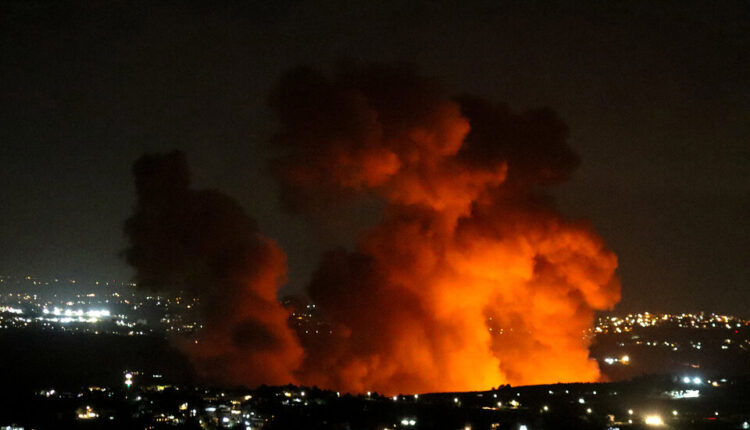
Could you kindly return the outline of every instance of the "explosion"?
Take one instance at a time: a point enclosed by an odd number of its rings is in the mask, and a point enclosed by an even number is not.
[[[277,299],[277,292],[286,275],[286,256],[274,242],[260,235],[254,222],[234,200],[219,192],[211,190],[191,190],[187,164],[182,153],[174,152],[166,155],[144,155],[133,165],[138,201],[135,213],[125,224],[125,231],[132,245],[126,252],[127,261],[137,269],[136,279],[140,287],[161,291],[165,289],[199,299],[203,325],[198,343],[176,340],[191,359],[199,375],[207,380],[227,384],[285,384],[292,380],[292,372],[299,364],[303,353],[297,340],[286,324],[287,315]]]
[[[167,284],[199,297],[207,321],[197,345],[184,346],[203,376],[218,381],[249,384],[293,382],[352,392],[377,391],[382,393],[480,390],[507,383],[528,384],[596,380],[600,375],[595,361],[589,358],[585,331],[592,325],[595,311],[611,308],[619,300],[620,288],[615,272],[617,259],[586,221],[565,219],[555,208],[548,188],[570,177],[580,161],[567,144],[567,128],[554,113],[544,108],[521,113],[471,97],[448,98],[438,84],[401,66],[344,66],[330,77],[309,69],[296,69],[284,76],[269,101],[280,122],[271,144],[280,152],[273,165],[285,209],[300,214],[330,210],[340,204],[363,196],[383,201],[382,218],[358,239],[354,250],[336,249],[326,252],[306,291],[334,332],[327,341],[295,337],[276,298],[285,273],[285,256],[273,242],[260,236],[253,222],[234,201],[215,191],[191,191],[182,155],[146,156],[135,164],[138,208],[125,227],[132,243],[127,259],[137,268],[139,283],[156,288]]]
[[[326,254],[309,287],[309,295],[334,328],[335,340],[325,344],[306,344],[305,361],[295,374],[305,383],[353,391],[409,392],[479,390],[505,383],[524,384],[596,380],[600,374],[595,361],[588,358],[588,344],[582,335],[593,323],[594,310],[611,308],[619,299],[616,257],[585,222],[565,220],[555,209],[545,189],[569,177],[579,160],[567,145],[567,128],[551,111],[542,109],[516,114],[503,107],[469,97],[449,98],[437,84],[402,67],[344,67],[332,79],[308,69],[294,70],[283,79],[270,101],[281,122],[272,143],[284,151],[274,167],[283,187],[283,201],[290,210],[301,212],[370,192],[386,202],[382,220],[361,238],[355,251],[335,250]]]

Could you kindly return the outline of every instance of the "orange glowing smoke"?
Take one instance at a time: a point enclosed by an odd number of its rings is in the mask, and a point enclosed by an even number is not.
[[[191,189],[187,164],[182,153],[175,152],[164,155],[144,155],[134,164],[138,200],[135,213],[126,221],[125,230],[131,244],[126,253],[127,261],[137,269],[136,278],[140,287],[182,294],[187,298],[198,298],[204,326],[200,331],[198,343],[175,339],[188,354],[199,376],[214,383],[258,385],[262,383],[285,384],[293,380],[292,371],[298,366],[302,356],[302,350],[286,323],[287,314],[277,301],[277,292],[286,275],[286,256],[273,242],[261,236],[254,222],[234,200],[217,191]]]
[[[168,288],[199,298],[205,324],[198,343],[183,345],[201,375],[214,382],[245,385],[298,383],[354,392],[405,393],[485,389],[502,384],[529,384],[595,380],[600,376],[596,363],[590,359],[584,333],[592,324],[595,310],[611,308],[620,298],[616,257],[585,221],[568,220],[555,210],[548,188],[568,178],[579,162],[567,144],[567,128],[550,110],[538,109],[519,114],[476,98],[448,98],[437,84],[404,68],[349,66],[330,77],[302,68],[285,75],[269,101],[280,122],[272,141],[281,154],[274,160],[274,171],[281,184],[283,205],[294,213],[327,211],[355,197],[378,198],[384,203],[382,218],[359,239],[355,250],[334,249],[324,254],[307,292],[334,330],[329,338],[295,337],[276,298],[286,273],[285,255],[272,241],[260,235],[254,223],[234,200],[217,191],[191,189],[183,154],[144,155],[134,166],[138,204],[125,229],[131,243],[126,255],[143,287]]]
[[[596,363],[588,358],[588,344],[582,334],[593,322],[594,310],[611,308],[619,299],[619,283],[614,274],[618,259],[585,222],[565,220],[555,209],[544,189],[567,178],[579,161],[566,144],[567,129],[550,110],[538,110],[517,114],[474,98],[447,98],[436,84],[402,68],[352,66],[329,78],[304,68],[286,75],[270,100],[282,123],[273,141],[286,152],[274,164],[283,189],[283,202],[292,211],[315,210],[360,194],[375,194],[386,202],[382,220],[360,239],[356,251],[335,250],[326,254],[307,291],[326,319],[333,324],[335,340],[321,344],[304,340],[305,360],[295,373],[300,382],[348,391],[413,392],[486,389],[504,383],[523,384],[597,380],[599,373]]]

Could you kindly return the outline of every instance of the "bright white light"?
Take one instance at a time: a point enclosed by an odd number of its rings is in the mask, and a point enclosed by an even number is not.
[[[227,423],[231,420],[227,417],[223,417],[222,420],[223,423]]]
[[[581,404],[585,404],[585,402],[584,397],[583,399],[582,397],[578,399],[578,403]]]
[[[88,310],[85,314],[89,317],[97,318],[108,317],[110,316],[110,312],[105,309],[101,309],[103,310]]]
[[[664,423],[662,419],[659,415],[650,415],[645,417],[645,423],[646,425],[655,426],[660,426],[664,425]]]
[[[458,403],[459,401],[459,400],[456,396],[454,399],[454,403]]]
[[[702,382],[701,378],[697,377],[693,378],[692,382],[695,384],[701,384]]]
[[[635,412],[631,409],[629,409],[628,412],[629,415],[631,415]]]
[[[408,420],[404,418],[404,419],[401,420],[401,424],[404,425],[409,425],[409,421]]]
[[[418,399],[419,397],[419,395],[418,394],[414,394],[414,399]]]
[[[689,384],[691,381],[691,379],[687,376],[683,378],[683,383]]]
[[[672,413],[673,416],[677,416],[678,415],[678,411],[677,410],[673,410]]]
[[[685,390],[681,398],[697,398],[701,396],[699,390]],[[674,397],[676,398],[680,398],[681,397]]]
[[[393,396],[393,401],[397,401],[398,400],[398,396]]]
[[[621,357],[620,361],[623,363],[629,363],[629,359],[630,360],[628,355],[624,355],[626,356]]]
[[[589,414],[593,413],[592,412],[592,409],[591,408],[587,408],[586,412]]]
[[[742,429],[750,429],[750,422],[745,421],[745,422],[742,423]]]
[[[520,425],[519,428],[519,430],[528,430],[527,426],[525,425]]]

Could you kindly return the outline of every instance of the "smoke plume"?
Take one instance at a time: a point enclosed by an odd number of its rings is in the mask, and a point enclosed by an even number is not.
[[[360,237],[354,250],[336,249],[326,252],[306,291],[333,332],[325,338],[293,335],[276,295],[286,273],[285,255],[274,242],[259,235],[255,224],[232,199],[216,191],[191,189],[183,154],[145,155],[134,166],[138,199],[136,211],[125,226],[132,245],[126,254],[142,286],[158,289],[170,288],[199,298],[205,324],[197,344],[183,345],[202,375],[216,382],[249,384],[294,382],[344,391],[398,393],[487,389],[502,384],[528,384],[597,380],[600,371],[589,356],[585,332],[592,326],[595,310],[609,309],[619,300],[620,288],[616,275],[617,259],[586,221],[565,219],[556,209],[548,189],[569,178],[580,162],[567,143],[568,129],[552,111],[543,108],[517,114],[506,107],[468,96],[449,98],[438,84],[404,67],[348,65],[329,76],[307,69],[295,69],[283,77],[269,101],[280,122],[271,143],[278,152],[272,168],[280,183],[284,208],[299,214],[336,210],[337,204],[365,196],[383,201],[383,216]]]
[[[282,152],[274,164],[286,209],[299,213],[318,210],[360,195],[375,195],[386,203],[382,219],[359,239],[355,251],[333,250],[324,255],[307,292],[334,329],[331,342],[313,342],[302,338],[306,357],[294,373],[301,382],[348,391],[413,392],[484,389],[504,383],[525,384],[596,380],[600,374],[596,363],[590,359],[584,333],[593,323],[594,310],[611,308],[619,299],[620,289],[615,273],[617,258],[585,221],[566,219],[555,209],[547,188],[568,178],[579,162],[567,143],[567,128],[553,112],[544,108],[516,114],[504,106],[469,97],[449,98],[438,85],[403,67],[349,65],[328,76],[309,69],[297,69],[285,75],[269,101],[280,123],[271,143]]]
[[[198,343],[182,341],[181,346],[191,359],[199,375],[212,382],[256,385],[261,383],[284,384],[294,381],[292,372],[300,362],[302,350],[286,324],[287,314],[277,301],[277,292],[286,275],[286,256],[275,243],[259,234],[255,223],[234,200],[215,190],[191,190],[188,167],[183,154],[178,151],[164,155],[145,155],[136,162],[133,169],[138,199],[135,214],[126,222],[125,230],[131,244],[126,253],[127,261],[137,269],[137,281],[141,287],[184,294],[185,298],[198,298],[203,324]]]

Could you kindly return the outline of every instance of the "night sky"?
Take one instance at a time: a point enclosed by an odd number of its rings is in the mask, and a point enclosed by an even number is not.
[[[323,251],[335,245],[351,245],[355,234],[376,215],[371,205],[349,207],[344,215],[313,223],[284,213],[279,206],[277,185],[269,174],[268,161],[275,153],[267,141],[275,122],[266,104],[267,95],[285,71],[302,64],[326,70],[343,60],[411,63],[424,75],[436,77],[452,94],[471,93],[522,110],[546,105],[558,113],[570,128],[570,143],[583,162],[571,181],[557,188],[558,205],[569,217],[587,217],[618,255],[624,296],[618,310],[686,311],[707,310],[750,316],[750,44],[750,2],[736,1],[592,2],[505,2],[351,1],[227,3],[141,2],[80,2],[4,1],[0,10],[0,274],[125,279],[133,274],[120,255],[126,246],[122,226],[136,202],[130,166],[142,153],[180,149],[186,152],[197,186],[216,188],[236,198],[258,222],[262,232],[278,241],[289,257],[290,280],[285,292],[301,292]]]

